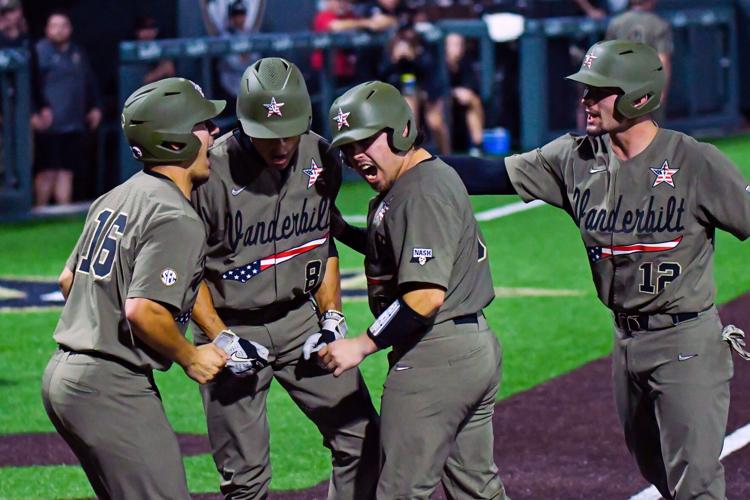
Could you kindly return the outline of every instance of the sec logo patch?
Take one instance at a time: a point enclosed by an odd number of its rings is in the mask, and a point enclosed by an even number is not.
[[[177,280],[177,276],[175,271],[169,268],[166,268],[161,272],[160,277],[161,281],[165,286],[170,287],[175,284]]]

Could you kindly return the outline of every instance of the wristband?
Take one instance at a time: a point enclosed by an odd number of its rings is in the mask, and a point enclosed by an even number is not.
[[[415,311],[399,297],[383,312],[367,330],[367,334],[380,349],[408,340],[413,339],[418,335],[423,334],[432,323],[431,319],[423,317]]]

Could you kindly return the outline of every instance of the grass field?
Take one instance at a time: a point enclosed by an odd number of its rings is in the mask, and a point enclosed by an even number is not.
[[[607,354],[611,347],[609,314],[596,298],[587,261],[575,227],[563,212],[545,206],[481,224],[488,243],[495,287],[547,290],[546,296],[505,296],[497,298],[485,312],[505,349],[501,398],[517,393]],[[60,311],[4,312],[0,315],[0,387],[0,433],[54,432],[40,403],[40,376],[54,346],[51,336]],[[326,478],[329,472],[327,451],[321,446],[321,437],[281,389],[276,385],[269,396],[274,490],[308,487]],[[0,276],[56,278],[80,231],[83,217],[0,225]],[[0,498],[65,498],[93,495],[80,469],[74,466],[0,467]],[[205,434],[206,428],[197,388],[177,367],[157,376],[170,421],[177,432]],[[716,274],[720,302],[724,302],[750,289],[747,247],[726,233],[717,235]],[[217,491],[219,480],[209,455],[185,458],[191,492]],[[344,186],[339,203],[344,214],[364,214],[371,192],[367,186],[357,183]],[[367,359],[361,368],[377,405],[386,371],[385,357],[381,354]],[[715,142],[750,177],[750,136]],[[350,301],[344,305],[351,332],[362,332],[372,320],[365,301]],[[479,211],[518,201],[516,197],[475,197],[474,208]],[[361,268],[362,257],[342,248],[341,259],[343,269]],[[554,296],[554,291],[573,291],[567,295]]]

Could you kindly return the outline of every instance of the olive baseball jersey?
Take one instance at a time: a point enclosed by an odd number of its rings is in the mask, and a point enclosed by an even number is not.
[[[326,263],[333,244],[329,236],[329,212],[341,183],[341,163],[339,155],[327,152],[328,143],[313,132],[302,134],[296,157],[284,171],[268,167],[253,147],[251,140],[237,129],[220,137],[210,151],[212,174],[209,181],[194,191],[193,202],[205,224],[207,235],[206,281],[212,293],[215,307],[239,310],[258,309],[276,302],[288,301],[317,290],[324,276]]]
[[[594,138],[565,135],[536,150],[505,158],[505,164],[514,187],[524,200],[540,199],[566,210],[578,226],[587,252],[594,281],[601,301],[615,311],[637,311],[641,313],[689,313],[703,311],[713,304],[715,296],[713,276],[714,231],[718,228],[728,231],[744,241],[750,234],[750,186],[731,162],[712,145],[699,142],[687,135],[660,128],[652,143],[641,153],[627,161],[620,160],[611,152],[609,135]]]
[[[181,333],[185,332],[203,273],[205,235],[202,222],[180,190],[170,179],[157,173],[142,171],[95,201],[89,210],[83,231],[65,267],[74,272],[73,284],[54,335],[59,344],[75,351],[101,353],[145,369],[167,369],[171,363],[144,344],[130,329],[125,317],[125,301],[129,298],[146,298],[167,306],[173,314]]]
[[[670,25],[663,19],[652,12],[638,11],[629,11],[619,15],[612,19],[608,26],[605,39],[610,40],[616,39],[627,40],[644,43],[652,47],[660,54],[673,54],[673,37]]]
[[[452,318],[478,312],[492,301],[494,294],[484,239],[476,222],[466,189],[455,171],[439,159],[432,158],[422,162],[403,173],[390,189],[371,200],[368,213],[367,253],[365,261],[370,309],[376,317],[401,295],[409,284],[426,283],[436,285],[446,290],[445,299],[434,322],[439,323]]]

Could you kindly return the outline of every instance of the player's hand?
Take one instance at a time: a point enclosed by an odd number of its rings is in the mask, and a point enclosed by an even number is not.
[[[377,347],[367,335],[360,335],[359,337],[348,339],[341,339],[329,344],[320,350],[318,355],[321,359],[322,364],[337,377],[346,371],[359,365],[366,356],[377,350]]]
[[[225,365],[227,359],[227,355],[213,344],[207,344],[197,347],[189,361],[183,368],[188,376],[200,384],[205,384],[214,378]]]
[[[258,343],[241,338],[235,334],[230,330],[224,330],[213,340],[213,345],[224,351],[229,356],[226,365],[235,375],[242,377],[253,375],[268,365],[268,358],[269,352],[267,348]]]
[[[347,330],[346,322],[344,316],[341,312],[334,310],[328,310],[322,315],[320,323],[322,327],[320,331],[309,336],[303,346],[303,356],[305,360],[310,360],[312,353],[318,352],[328,344],[345,337]]]

